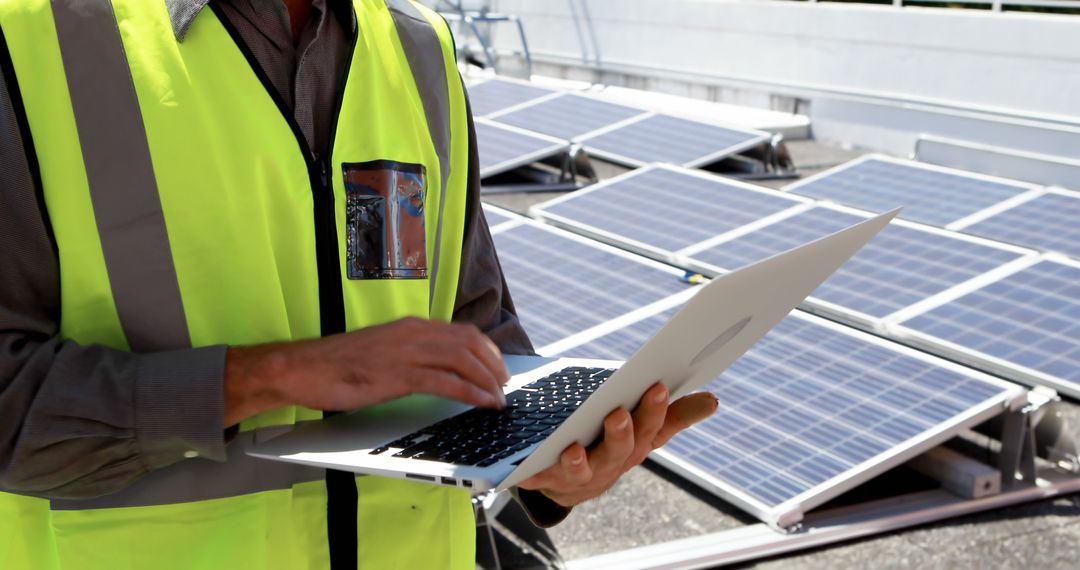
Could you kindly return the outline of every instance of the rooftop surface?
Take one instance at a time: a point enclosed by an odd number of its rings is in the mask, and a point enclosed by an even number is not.
[[[751,562],[745,566],[768,568],[803,568],[922,567],[945,568],[969,567],[990,568],[1027,566],[1041,568],[1075,568],[1080,541],[1080,496],[1073,495],[956,518],[863,539]],[[628,473],[608,494],[576,508],[568,520],[547,532],[564,562],[742,527],[758,523],[755,519],[657,465],[650,462]],[[859,157],[866,153],[803,140],[786,143],[802,178]],[[852,492],[867,498],[885,497],[925,488],[927,481],[903,467]],[[485,201],[523,213],[532,205],[554,198],[558,193],[511,193],[486,195]],[[1065,400],[1060,407],[1068,434],[1076,441],[1080,435],[1080,405]],[[503,555],[504,568],[539,567],[535,558]],[[597,161],[593,162],[602,180],[627,170]],[[768,180],[756,183],[777,188],[789,184],[792,180]]]

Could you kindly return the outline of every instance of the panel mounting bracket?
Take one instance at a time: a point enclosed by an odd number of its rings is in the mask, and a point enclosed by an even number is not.
[[[1075,473],[1080,471],[1075,443],[1064,435],[1063,419],[1058,409],[1060,398],[1053,390],[1043,387],[1037,387],[1028,393],[1025,405],[1014,407],[1005,412],[1000,435],[1001,446],[998,462],[1003,488],[1010,488],[1019,482],[1034,482],[1036,475],[1036,461],[1043,457],[1061,468]]]

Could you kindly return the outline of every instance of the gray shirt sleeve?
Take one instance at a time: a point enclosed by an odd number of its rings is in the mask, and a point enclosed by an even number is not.
[[[76,499],[94,497],[120,490],[148,471],[172,464],[193,453],[215,460],[225,459],[222,427],[224,347],[141,355],[95,346],[84,346],[58,339],[60,292],[58,260],[40,192],[30,141],[23,141],[23,133],[29,133],[11,67],[0,61],[0,158],[0,412],[0,490],[52,498]]]
[[[496,252],[480,200],[481,184],[476,135],[470,108],[469,113],[469,165],[467,211],[461,270],[453,319],[458,322],[471,322],[486,333],[505,354],[535,354],[532,345],[518,319]]]

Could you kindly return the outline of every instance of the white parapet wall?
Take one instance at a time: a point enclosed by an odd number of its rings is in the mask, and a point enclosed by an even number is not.
[[[965,139],[980,137],[987,143],[1064,156],[1080,156],[1080,16],[768,0],[495,0],[491,7],[523,19],[537,71],[733,102],[810,113],[818,137],[899,154],[910,154],[920,132]],[[516,35],[507,27],[493,30],[494,43],[502,53],[521,49]],[[986,128],[977,124],[983,120],[1003,124]],[[1049,129],[1048,137],[1023,131]]]

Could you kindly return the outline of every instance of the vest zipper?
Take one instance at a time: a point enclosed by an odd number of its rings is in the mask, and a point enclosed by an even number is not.
[[[320,180],[322,188],[326,189],[330,189],[329,177],[328,176],[329,167],[326,159],[317,153],[313,153],[313,159],[317,166],[320,174]]]
[[[344,332],[346,328],[344,302],[341,281],[341,264],[339,252],[335,211],[333,181],[329,157],[333,144],[331,139],[326,156],[311,152],[308,165],[312,189],[313,207],[320,314],[321,336],[327,336]],[[340,101],[335,110],[340,112]]]
[[[210,2],[209,6],[247,60],[250,67],[278,108],[281,115],[292,131],[307,165],[312,191],[321,335],[325,336],[345,332],[346,326],[341,274],[341,265],[336,230],[331,164],[338,120],[344,96],[345,86],[359,34],[358,24],[352,35],[349,48],[349,55],[339,81],[330,130],[330,140],[325,155],[321,156],[311,150],[292,112],[282,99],[239,33],[214,2]],[[328,551],[332,570],[355,570],[358,565],[357,518],[358,497],[354,473],[327,469],[326,482],[327,493]],[[324,412],[324,417],[333,414]]]
[[[312,153],[313,163],[318,171],[320,187],[315,197],[315,229],[327,232],[326,243],[330,249],[319,247],[317,251],[317,264],[319,269],[320,317],[323,335],[345,332],[346,328],[344,301],[341,283],[341,262],[337,241],[331,164],[339,117],[344,98],[345,88],[359,32],[357,23],[350,42],[349,55],[339,80],[329,134],[329,140],[325,156]],[[328,469],[326,479],[327,499],[327,526],[329,555],[331,570],[352,570],[358,567],[358,493],[355,473]],[[326,297],[333,297],[336,309],[329,313],[322,310]],[[325,284],[324,279],[332,274],[332,285]],[[324,418],[335,414],[331,412],[324,412]],[[319,194],[325,197],[319,200]]]

